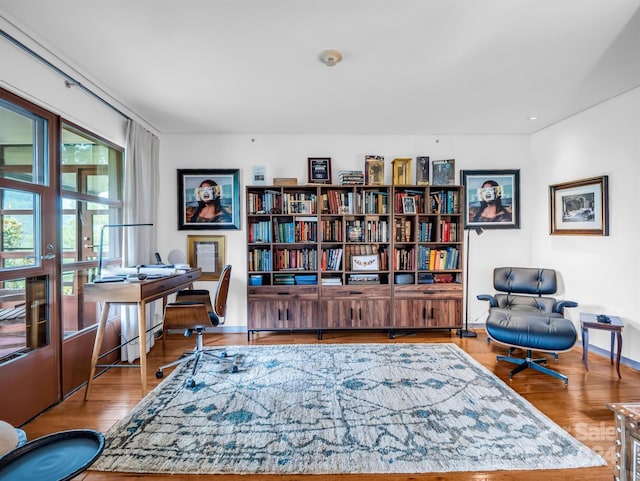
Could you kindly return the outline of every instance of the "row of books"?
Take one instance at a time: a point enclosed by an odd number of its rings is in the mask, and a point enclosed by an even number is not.
[[[282,193],[278,191],[265,190],[259,193],[249,192],[247,196],[247,210],[249,215],[270,214],[316,214],[316,194],[308,192],[288,192]]]
[[[273,266],[272,261],[272,257],[270,249],[254,249],[249,252],[248,257],[248,271],[271,271]]]
[[[341,269],[341,263],[343,252],[343,248],[336,248],[334,249],[325,249],[322,251],[321,264],[321,270],[326,271],[337,271]]]
[[[249,215],[258,214],[271,213],[275,210],[282,211],[281,194],[279,191],[266,190],[256,193],[252,192],[248,193],[247,200],[247,209]]]
[[[301,218],[295,218],[294,222],[282,222],[278,221],[274,222],[274,236],[275,242],[285,243],[302,242],[316,242],[317,238],[317,218]]]
[[[439,249],[431,248],[424,246],[418,246],[417,250],[412,247],[408,248],[394,248],[393,253],[394,270],[430,270],[453,270],[458,268],[459,256],[459,249],[452,247],[448,247]]]
[[[272,239],[271,235],[272,229],[271,221],[263,220],[265,221],[250,222],[248,226],[248,243],[271,243]]]
[[[321,194],[321,207],[322,213],[338,215],[339,214],[388,214],[388,192],[368,191],[355,192],[331,189]]]
[[[375,191],[354,192],[332,189],[321,194],[322,213],[335,214],[388,214],[388,193]],[[316,214],[316,195],[308,192],[281,192],[267,190],[259,193],[249,192],[247,199],[247,209],[249,215],[277,213],[284,214],[304,213]],[[422,191],[405,190],[395,194],[395,214],[416,213],[454,214],[459,212],[459,195],[457,190],[444,190],[431,193],[428,206]],[[415,212],[406,212],[404,200],[407,196],[414,198]],[[343,185],[357,185],[355,180],[350,180],[353,184],[343,183]]]
[[[444,248],[431,248],[427,246],[418,246],[417,251],[417,268],[424,270],[451,270],[458,269],[459,259],[459,249],[451,246]]]
[[[412,236],[413,222],[411,219],[403,218],[394,218],[394,238],[396,242],[413,242]],[[440,237],[439,242],[458,242],[458,224],[444,219],[440,221]],[[433,222],[419,222],[417,228],[417,236],[419,242],[430,242],[434,241]]]
[[[459,207],[459,194],[457,190],[442,190],[444,191],[432,192],[431,195],[431,212],[438,214],[455,214],[460,212]]]
[[[274,251],[275,270],[317,270],[318,266],[317,255],[316,249],[306,249],[308,248],[299,249],[279,248]]]
[[[389,242],[389,234],[388,223],[386,220],[370,219],[355,219],[346,221],[347,242]]]

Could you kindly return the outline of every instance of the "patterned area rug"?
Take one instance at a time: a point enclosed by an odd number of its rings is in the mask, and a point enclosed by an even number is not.
[[[106,434],[106,448],[92,470],[150,473],[239,473],[313,474],[342,473],[406,473],[549,469],[605,465],[604,460],[564,431],[454,344],[314,344],[310,345],[230,346],[227,352],[241,355],[241,370],[235,374],[221,364],[206,360],[197,372],[195,389],[183,386],[190,373],[188,366],[178,367],[164,382],[147,395],[131,413]]]

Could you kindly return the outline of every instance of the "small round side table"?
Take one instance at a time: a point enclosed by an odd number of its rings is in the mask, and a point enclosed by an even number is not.
[[[582,334],[582,342],[583,352],[582,361],[587,372],[588,372],[588,361],[587,361],[589,341],[589,329],[597,329],[611,332],[611,342],[610,355],[611,365],[613,365],[614,347],[617,338],[616,369],[619,380],[621,378],[620,369],[620,364],[622,345],[622,330],[624,326],[620,318],[616,316],[607,316],[612,322],[608,323],[597,321],[597,314],[584,313],[580,313],[580,319]]]

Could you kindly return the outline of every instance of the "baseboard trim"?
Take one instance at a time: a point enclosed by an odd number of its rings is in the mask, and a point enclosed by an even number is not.
[[[601,348],[590,344],[589,347],[589,353],[599,355],[604,357],[610,360],[610,350]],[[624,356],[621,356],[621,362],[620,360],[621,365],[625,365],[634,369],[640,371],[640,362],[630,359]]]

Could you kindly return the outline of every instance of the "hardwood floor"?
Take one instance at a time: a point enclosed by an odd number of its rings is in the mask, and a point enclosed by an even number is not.
[[[151,475],[107,473],[87,471],[76,477],[75,481],[112,481],[149,480],[196,481],[207,479],[220,481],[243,480],[271,481],[282,480],[361,481],[458,480],[491,481],[558,481],[562,480],[603,481],[612,479],[614,454],[613,414],[604,404],[612,402],[640,402],[640,372],[625,366],[621,367],[622,379],[618,379],[614,367],[609,364],[609,359],[590,353],[588,374],[581,363],[582,350],[576,347],[573,351],[561,354],[558,363],[550,359],[549,366],[568,375],[570,384],[566,388],[562,381],[529,369],[517,375],[509,382],[509,372],[514,366],[504,362],[496,363],[495,356],[506,351],[503,347],[487,343],[485,334],[481,331],[478,338],[459,338],[447,331],[420,332],[391,339],[383,332],[325,332],[323,340],[317,341],[314,333],[260,333],[252,337],[251,344],[394,342],[451,342],[457,344],[568,432],[604,457],[609,466],[594,468],[532,471],[387,475],[337,475],[333,476],[265,475],[236,476],[230,475]],[[90,428],[105,432],[118,420],[127,414],[142,397],[138,369],[111,369],[97,379],[93,386],[90,401],[84,401],[84,388],[23,427],[30,440],[47,434],[69,429]],[[179,356],[182,351],[191,348],[193,340],[178,336],[169,336],[164,346],[159,340],[148,356],[149,374],[149,390],[160,382],[154,376],[156,367]],[[246,334],[229,334],[221,336],[207,336],[207,345],[243,345],[247,343]]]

